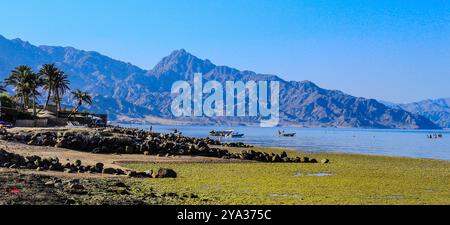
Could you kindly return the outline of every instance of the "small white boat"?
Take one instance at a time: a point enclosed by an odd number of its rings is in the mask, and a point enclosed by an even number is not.
[[[226,137],[229,138],[243,138],[244,136],[244,134],[236,132],[234,132],[232,133],[227,135]]]
[[[282,133],[280,130],[279,135],[281,137],[295,137],[296,135],[296,133],[287,133],[283,131]]]
[[[226,137],[234,133],[236,131],[232,130],[218,131],[212,130],[214,131],[209,132],[210,137],[211,136],[218,137]]]

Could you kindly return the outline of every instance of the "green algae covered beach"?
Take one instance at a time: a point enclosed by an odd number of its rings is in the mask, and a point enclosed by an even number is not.
[[[330,164],[295,164],[245,163],[167,163],[125,164],[130,168],[143,171],[163,167],[175,168],[179,175],[178,179],[155,180],[134,180],[132,186],[134,192],[139,195],[152,190],[156,192],[195,193],[199,198],[179,199],[172,204],[225,204],[232,205],[239,204],[264,205],[349,204],[387,204],[391,205],[430,204],[450,204],[450,162],[424,159],[343,154],[307,154],[318,159],[326,158],[331,160]],[[278,152],[283,151],[279,149],[258,148],[257,151]],[[290,157],[302,153],[290,151]]]
[[[0,159],[0,204],[115,204],[202,205],[377,205],[405,205],[450,204],[450,162],[439,160],[332,153],[316,153],[296,151],[278,148],[249,147],[230,147],[230,143],[225,144],[207,139],[197,139],[174,134],[157,134],[133,129],[115,128],[91,128],[37,129],[10,129],[0,142],[3,150]],[[161,169],[171,169],[175,176],[156,176]],[[99,142],[103,143],[100,153],[98,147]],[[96,169],[100,163],[104,170]],[[36,159],[33,163],[26,163]]]

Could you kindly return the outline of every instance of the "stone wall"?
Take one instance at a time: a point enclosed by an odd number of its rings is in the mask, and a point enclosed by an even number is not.
[[[36,120],[17,120],[15,124],[16,127],[47,127],[48,125],[48,119],[38,119]]]

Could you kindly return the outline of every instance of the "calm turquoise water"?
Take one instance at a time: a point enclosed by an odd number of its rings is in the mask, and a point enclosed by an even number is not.
[[[450,161],[450,131],[438,131],[445,136],[440,139],[428,139],[426,135],[434,133],[437,131],[398,130],[345,129],[330,129],[320,128],[316,129],[308,128],[271,128],[247,127],[184,126],[153,126],[154,131],[165,133],[172,133],[173,129],[177,129],[187,136],[198,137],[207,137],[210,130],[226,130],[231,129],[245,134],[245,138],[233,139],[222,139],[222,141],[230,142],[237,141],[259,146],[276,147],[285,147],[313,152],[318,152],[323,151],[378,155],[397,156],[438,159]],[[283,129],[287,132],[297,132],[297,137],[279,137],[277,131]],[[140,125],[120,124],[121,126],[138,128],[143,129],[149,129],[151,125]]]

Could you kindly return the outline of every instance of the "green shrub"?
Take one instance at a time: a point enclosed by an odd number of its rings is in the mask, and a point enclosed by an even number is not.
[[[16,104],[13,98],[14,97],[12,97],[7,94],[3,93],[1,94],[0,95],[0,99],[2,107],[15,108],[16,106]]]

